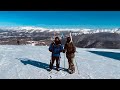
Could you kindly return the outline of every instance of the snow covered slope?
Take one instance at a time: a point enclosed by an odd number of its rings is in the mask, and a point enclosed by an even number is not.
[[[58,72],[54,70],[53,71],[51,74],[47,69],[49,67],[49,63],[51,54],[48,50],[48,47],[46,46],[39,46],[21,45],[1,45],[0,48],[0,79],[120,79],[120,49],[98,49],[90,48],[92,49],[77,48],[77,50],[75,60],[77,62],[74,62],[76,67],[76,72],[73,74],[72,75],[68,73],[64,70],[64,55],[62,52],[61,55],[61,63],[60,61],[61,70]],[[65,57],[65,66],[66,70],[68,67],[67,60]]]

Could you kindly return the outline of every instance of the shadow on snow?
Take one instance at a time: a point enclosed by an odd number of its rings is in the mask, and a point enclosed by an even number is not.
[[[39,68],[46,69],[48,72],[49,68],[49,64],[38,61],[33,60],[26,58],[16,58],[22,62],[20,63],[23,63],[25,65],[29,64],[30,65],[35,66]],[[60,67],[60,70],[67,71],[67,69]],[[54,71],[56,67],[57,66],[53,66]]]
[[[106,57],[112,58],[113,59],[120,60],[120,53],[112,52],[100,51],[89,51],[89,52],[99,55]]]

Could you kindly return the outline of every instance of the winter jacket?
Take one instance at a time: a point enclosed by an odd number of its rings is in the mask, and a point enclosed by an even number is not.
[[[70,43],[66,43],[64,47],[64,49],[66,52],[66,57],[69,58],[74,58],[76,50],[76,48],[74,44],[72,43],[74,42],[68,42]]]
[[[49,47],[49,51],[52,52],[52,56],[56,57],[60,57],[60,52],[64,51],[63,50],[63,46],[60,44],[56,45],[55,43],[51,43]]]

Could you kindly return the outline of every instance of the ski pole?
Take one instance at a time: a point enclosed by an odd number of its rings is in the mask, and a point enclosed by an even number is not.
[[[79,75],[79,72],[77,62],[75,57],[75,61],[78,73]]]
[[[64,70],[65,68],[65,52],[64,54]]]

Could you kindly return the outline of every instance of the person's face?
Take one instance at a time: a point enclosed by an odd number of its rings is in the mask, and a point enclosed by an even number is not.
[[[58,38],[54,40],[57,42],[60,40]]]
[[[71,38],[67,38],[67,42],[70,42],[71,40]]]
[[[56,45],[57,44],[59,44],[59,39],[57,37],[55,40]]]

